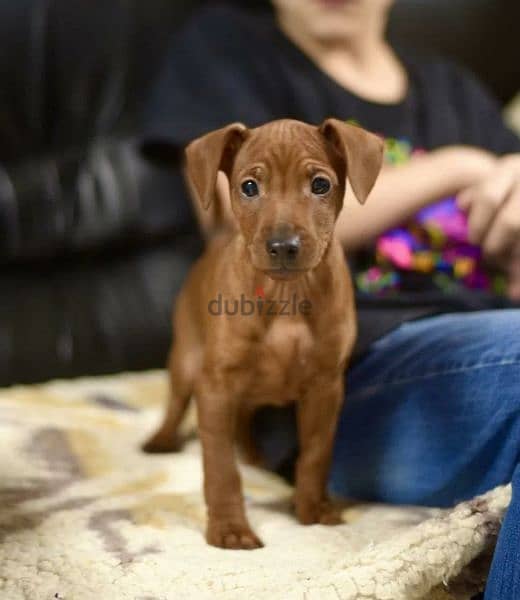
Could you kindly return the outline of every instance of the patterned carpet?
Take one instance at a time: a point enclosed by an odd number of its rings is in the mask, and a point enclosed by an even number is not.
[[[358,505],[345,511],[346,524],[335,528],[299,526],[290,512],[291,489],[275,476],[246,466],[242,470],[251,522],[267,546],[254,552],[224,551],[206,546],[203,537],[205,510],[201,495],[200,447],[194,436],[181,454],[152,457],[141,453],[138,447],[157,423],[166,394],[166,377],[161,371],[142,374],[52,383],[41,386],[12,388],[0,391],[0,594],[1,600],[176,600],[281,599],[285,600],[372,599],[466,599],[482,588],[499,525],[510,498],[510,486],[495,489],[487,495],[449,510]],[[193,417],[187,424],[187,433],[194,429]]]

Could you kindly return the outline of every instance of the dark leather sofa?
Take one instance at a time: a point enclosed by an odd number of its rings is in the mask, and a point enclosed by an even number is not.
[[[169,315],[171,302],[189,266],[201,248],[192,213],[175,174],[145,163],[137,154],[136,145],[140,115],[171,36],[198,2],[171,0],[0,0],[0,259],[0,385],[163,366],[169,341]],[[520,83],[520,65],[513,23],[518,22],[520,3],[516,0],[399,0],[393,14],[391,36],[400,41],[450,54],[474,68],[503,102],[510,98]],[[263,2],[249,2],[251,10],[266,10]]]

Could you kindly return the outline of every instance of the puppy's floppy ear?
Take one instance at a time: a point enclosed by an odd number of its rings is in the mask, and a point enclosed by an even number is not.
[[[332,145],[342,161],[344,173],[350,182],[354,195],[362,205],[366,200],[375,183],[383,163],[383,142],[379,137],[359,127],[332,118],[324,121],[318,129]]]
[[[209,208],[215,196],[218,171],[223,171],[229,176],[231,172],[235,156],[247,135],[248,129],[242,123],[234,123],[225,127],[207,134],[195,140],[188,145],[185,151],[187,177],[192,191],[205,209]]]

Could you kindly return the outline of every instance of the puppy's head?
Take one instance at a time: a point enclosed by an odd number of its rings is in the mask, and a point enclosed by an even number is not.
[[[342,207],[347,177],[358,202],[363,203],[372,189],[382,164],[383,146],[380,138],[359,128],[330,118],[318,127],[291,120],[279,120],[251,130],[237,122],[193,141],[186,149],[187,175],[193,191],[206,210],[215,198],[217,174],[221,169],[229,178],[232,209],[247,246],[252,264],[274,279],[292,279],[316,267],[322,259],[331,239],[336,219]]]

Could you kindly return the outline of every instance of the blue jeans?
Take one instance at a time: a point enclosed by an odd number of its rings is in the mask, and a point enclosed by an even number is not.
[[[340,420],[335,444],[329,487],[336,494],[366,500],[439,506],[450,506],[513,480],[513,499],[502,526],[486,591],[486,600],[519,600],[520,593],[520,310],[503,310],[474,313],[445,315],[423,319],[405,324],[376,342],[367,355],[350,369],[347,381],[346,401]],[[294,428],[286,417],[263,427],[270,440],[260,438],[259,442],[269,462],[275,466],[295,435]]]
[[[374,344],[369,354],[350,371],[345,405],[338,428],[329,487],[337,494],[370,500],[438,506],[448,506],[513,480],[513,499],[502,526],[486,590],[485,600],[520,600],[520,309],[446,315],[406,323]]]

